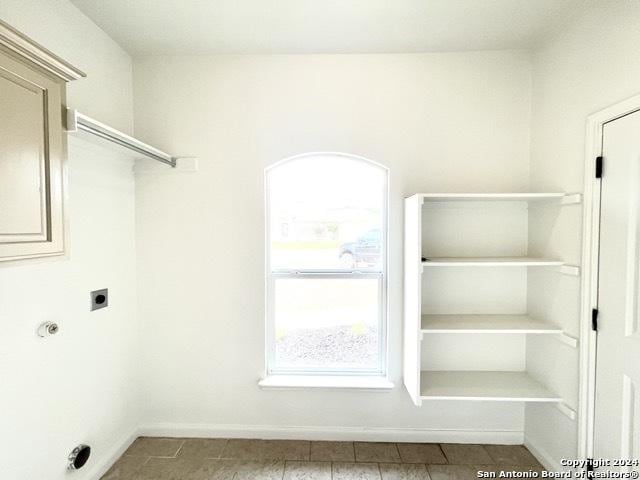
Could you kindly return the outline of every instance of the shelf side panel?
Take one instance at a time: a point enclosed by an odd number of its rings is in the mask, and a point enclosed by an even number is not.
[[[405,199],[404,238],[404,327],[403,372],[404,384],[416,405],[421,405],[420,390],[420,362],[421,318],[421,288],[422,284],[421,245],[422,241],[421,228],[422,198],[417,196]]]

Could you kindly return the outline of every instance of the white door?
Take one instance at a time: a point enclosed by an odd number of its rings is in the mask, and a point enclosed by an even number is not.
[[[640,112],[635,112],[603,125],[603,170],[601,184],[600,255],[599,262],[598,316],[594,459],[640,459],[640,307],[639,303],[640,283]],[[623,470],[640,470],[637,466],[623,466]]]

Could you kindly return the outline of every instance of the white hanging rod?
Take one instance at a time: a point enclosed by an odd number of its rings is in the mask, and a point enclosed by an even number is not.
[[[84,131],[134,151],[152,159],[169,165],[175,168],[177,163],[177,158],[117,130],[91,118],[73,109],[67,109],[67,131],[71,132]]]

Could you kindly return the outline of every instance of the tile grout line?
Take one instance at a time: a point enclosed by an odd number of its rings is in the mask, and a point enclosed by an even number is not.
[[[216,458],[221,460],[222,459],[222,455],[228,443],[228,439],[223,439],[224,441],[224,443],[220,451],[220,452]]]
[[[437,443],[438,447],[444,458],[446,462],[446,464],[451,464],[451,463],[443,448],[441,443]]]
[[[181,443],[173,458],[177,458],[181,451],[183,447],[186,442],[186,439],[183,439]]]
[[[492,460],[493,464],[493,465],[497,465],[497,461],[495,459],[491,454],[489,449],[488,449],[486,445],[480,444],[481,447],[483,451],[485,451],[490,459]]]
[[[394,446],[398,455],[399,462],[402,463],[402,458],[401,456],[399,447],[397,442],[393,444],[395,445]],[[382,477],[382,473],[380,473],[381,478]]]

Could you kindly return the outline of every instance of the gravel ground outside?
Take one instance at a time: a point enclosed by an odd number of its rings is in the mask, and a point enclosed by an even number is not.
[[[303,366],[326,367],[334,366],[347,367],[377,367],[378,351],[378,339],[377,328],[365,326],[355,329],[350,326],[334,326],[334,327],[311,329],[297,329],[288,331],[283,337],[278,339],[276,345],[277,363],[281,366],[299,367]]]

